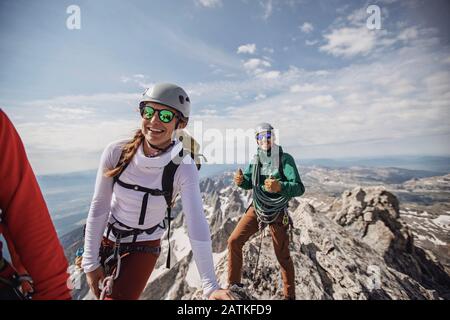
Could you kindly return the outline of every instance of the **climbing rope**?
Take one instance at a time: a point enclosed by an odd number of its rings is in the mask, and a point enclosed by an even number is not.
[[[255,211],[259,221],[261,221],[266,224],[273,223],[277,218],[280,213],[284,211],[290,199],[280,194],[270,198],[264,190],[262,186],[259,185],[260,181],[260,164],[259,155],[256,155],[252,173],[253,197],[253,203]]]
[[[262,244],[263,236],[264,232],[263,228],[264,228],[262,221],[259,221],[258,227],[260,232],[260,239],[258,251],[257,258],[253,274],[253,279],[254,283],[256,281],[256,277],[258,269],[257,270],[258,266],[259,260]]]

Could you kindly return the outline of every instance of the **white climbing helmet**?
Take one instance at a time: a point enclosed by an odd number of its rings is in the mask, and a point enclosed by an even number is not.
[[[188,118],[190,114],[190,99],[184,89],[174,84],[168,83],[159,83],[152,87],[145,90],[139,104],[142,109],[146,102],[155,102],[172,108],[178,111],[186,118]]]
[[[255,135],[258,135],[259,133],[266,132],[272,132],[274,129],[272,125],[268,123],[264,122],[263,123],[259,123],[255,128]]]

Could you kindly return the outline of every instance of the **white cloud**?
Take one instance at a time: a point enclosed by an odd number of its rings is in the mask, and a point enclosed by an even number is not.
[[[243,66],[247,73],[248,74],[254,76],[259,79],[268,80],[274,80],[281,76],[281,72],[277,70],[267,70],[271,67],[271,63],[268,61],[269,57],[264,57],[264,59],[254,58],[248,60],[243,63]]]
[[[312,84],[307,83],[303,85],[296,84],[291,86],[290,88],[290,92],[294,93],[303,92],[311,92],[322,91],[326,89],[326,88],[327,87],[314,85]]]
[[[348,22],[351,22],[349,23],[356,26],[360,26],[365,25],[366,22],[368,17],[369,17],[368,13],[366,11],[366,7],[362,7],[364,8],[359,8],[355,10],[349,15],[347,17]]]
[[[269,47],[264,47],[263,50],[264,51],[269,53],[272,54],[274,53],[274,49]]]
[[[207,8],[221,7],[223,5],[221,0],[195,0],[195,3],[199,6]]]
[[[442,95],[449,92],[450,80],[450,72],[448,71],[436,71],[436,72],[426,77],[423,82],[426,86],[430,92],[432,92],[437,95]]]
[[[324,39],[326,43],[319,48],[320,51],[336,56],[350,58],[357,56],[366,56],[370,54],[370,58],[377,59],[388,51],[394,49],[394,45],[398,45],[403,46],[412,44],[418,47],[431,47],[439,44],[438,31],[434,28],[419,28],[418,26],[410,25],[404,20],[391,24],[387,23],[390,12],[387,6],[381,6],[382,21],[384,21],[380,30],[371,30],[366,26],[367,20],[370,14],[366,12],[366,5],[353,11],[346,17],[338,17],[330,26],[328,32],[323,35]]]
[[[256,51],[256,45],[254,44],[245,44],[247,45],[242,45],[238,47],[237,53],[239,54],[242,53],[254,54]]]
[[[258,100],[265,99],[267,96],[264,94],[261,93],[259,94],[253,99],[257,101]]]
[[[346,28],[336,29],[323,36],[327,41],[326,45],[321,46],[320,50],[336,56],[352,57],[359,54],[366,55],[375,47],[376,37],[375,33],[365,27],[355,28]]]
[[[305,44],[308,46],[312,46],[318,43],[320,41],[316,40],[305,40]]]
[[[99,106],[106,107],[113,105],[131,106],[132,104],[137,105],[141,92],[137,93],[99,93],[91,95],[76,95],[60,96],[48,99],[37,100],[24,102],[24,106],[32,108],[46,108],[49,106],[61,106],[77,108],[81,105],[87,108],[98,108]]]
[[[280,71],[274,70],[273,70],[265,72],[259,73],[258,72],[257,77],[259,77],[265,79],[276,79],[280,77]]]
[[[315,107],[323,107],[328,108],[335,107],[337,104],[335,99],[330,95],[320,95],[307,99],[303,104]]]
[[[252,71],[261,70],[261,68],[269,67],[272,65],[268,61],[256,58],[254,58],[247,60],[243,65],[247,71]]]
[[[121,82],[126,83],[134,83],[138,85],[139,87],[144,88],[148,88],[153,86],[155,84],[154,83],[149,81],[149,77],[146,76],[142,74],[135,74],[131,76],[123,76],[120,78]]]
[[[330,74],[330,72],[326,70],[318,70],[314,72],[314,75],[319,76],[326,76]]]
[[[266,20],[272,15],[273,9],[273,5],[272,0],[268,0],[265,2],[260,2],[260,5],[263,7],[264,13],[262,18],[265,20]]]
[[[416,27],[410,27],[405,29],[399,34],[398,39],[403,41],[407,41],[415,39],[418,37],[418,31]]]
[[[93,169],[97,168],[102,150],[111,142],[120,139],[127,138],[131,138],[134,130],[138,128],[139,124],[139,120],[129,121],[120,119],[104,121],[80,121],[74,122],[58,119],[58,121],[35,123],[22,123],[16,126],[19,133],[25,144],[26,150],[33,168],[37,174],[45,174]]]
[[[94,114],[94,110],[92,109],[82,107],[78,108],[59,107],[55,106],[48,106],[49,113],[45,115],[46,118],[52,120],[78,120],[85,119]]]
[[[301,26],[300,27],[301,31],[305,33],[309,33],[313,31],[314,29],[313,25],[311,23],[307,22],[306,22]]]

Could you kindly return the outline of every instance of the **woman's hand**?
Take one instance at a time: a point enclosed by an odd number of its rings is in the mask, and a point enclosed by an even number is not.
[[[218,289],[211,294],[209,298],[211,300],[235,300],[234,296],[230,293],[230,290],[224,289]]]
[[[104,280],[105,276],[104,271],[102,266],[99,267],[93,271],[86,273],[87,282],[89,286],[91,291],[93,292],[97,299],[99,299],[100,295],[99,283],[100,283]]]

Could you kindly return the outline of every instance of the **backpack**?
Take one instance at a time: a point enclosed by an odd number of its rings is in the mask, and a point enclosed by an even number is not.
[[[279,158],[279,166],[278,170],[280,175],[281,181],[286,181],[287,179],[284,173],[283,165],[282,160],[283,155],[283,151],[280,147]]]

